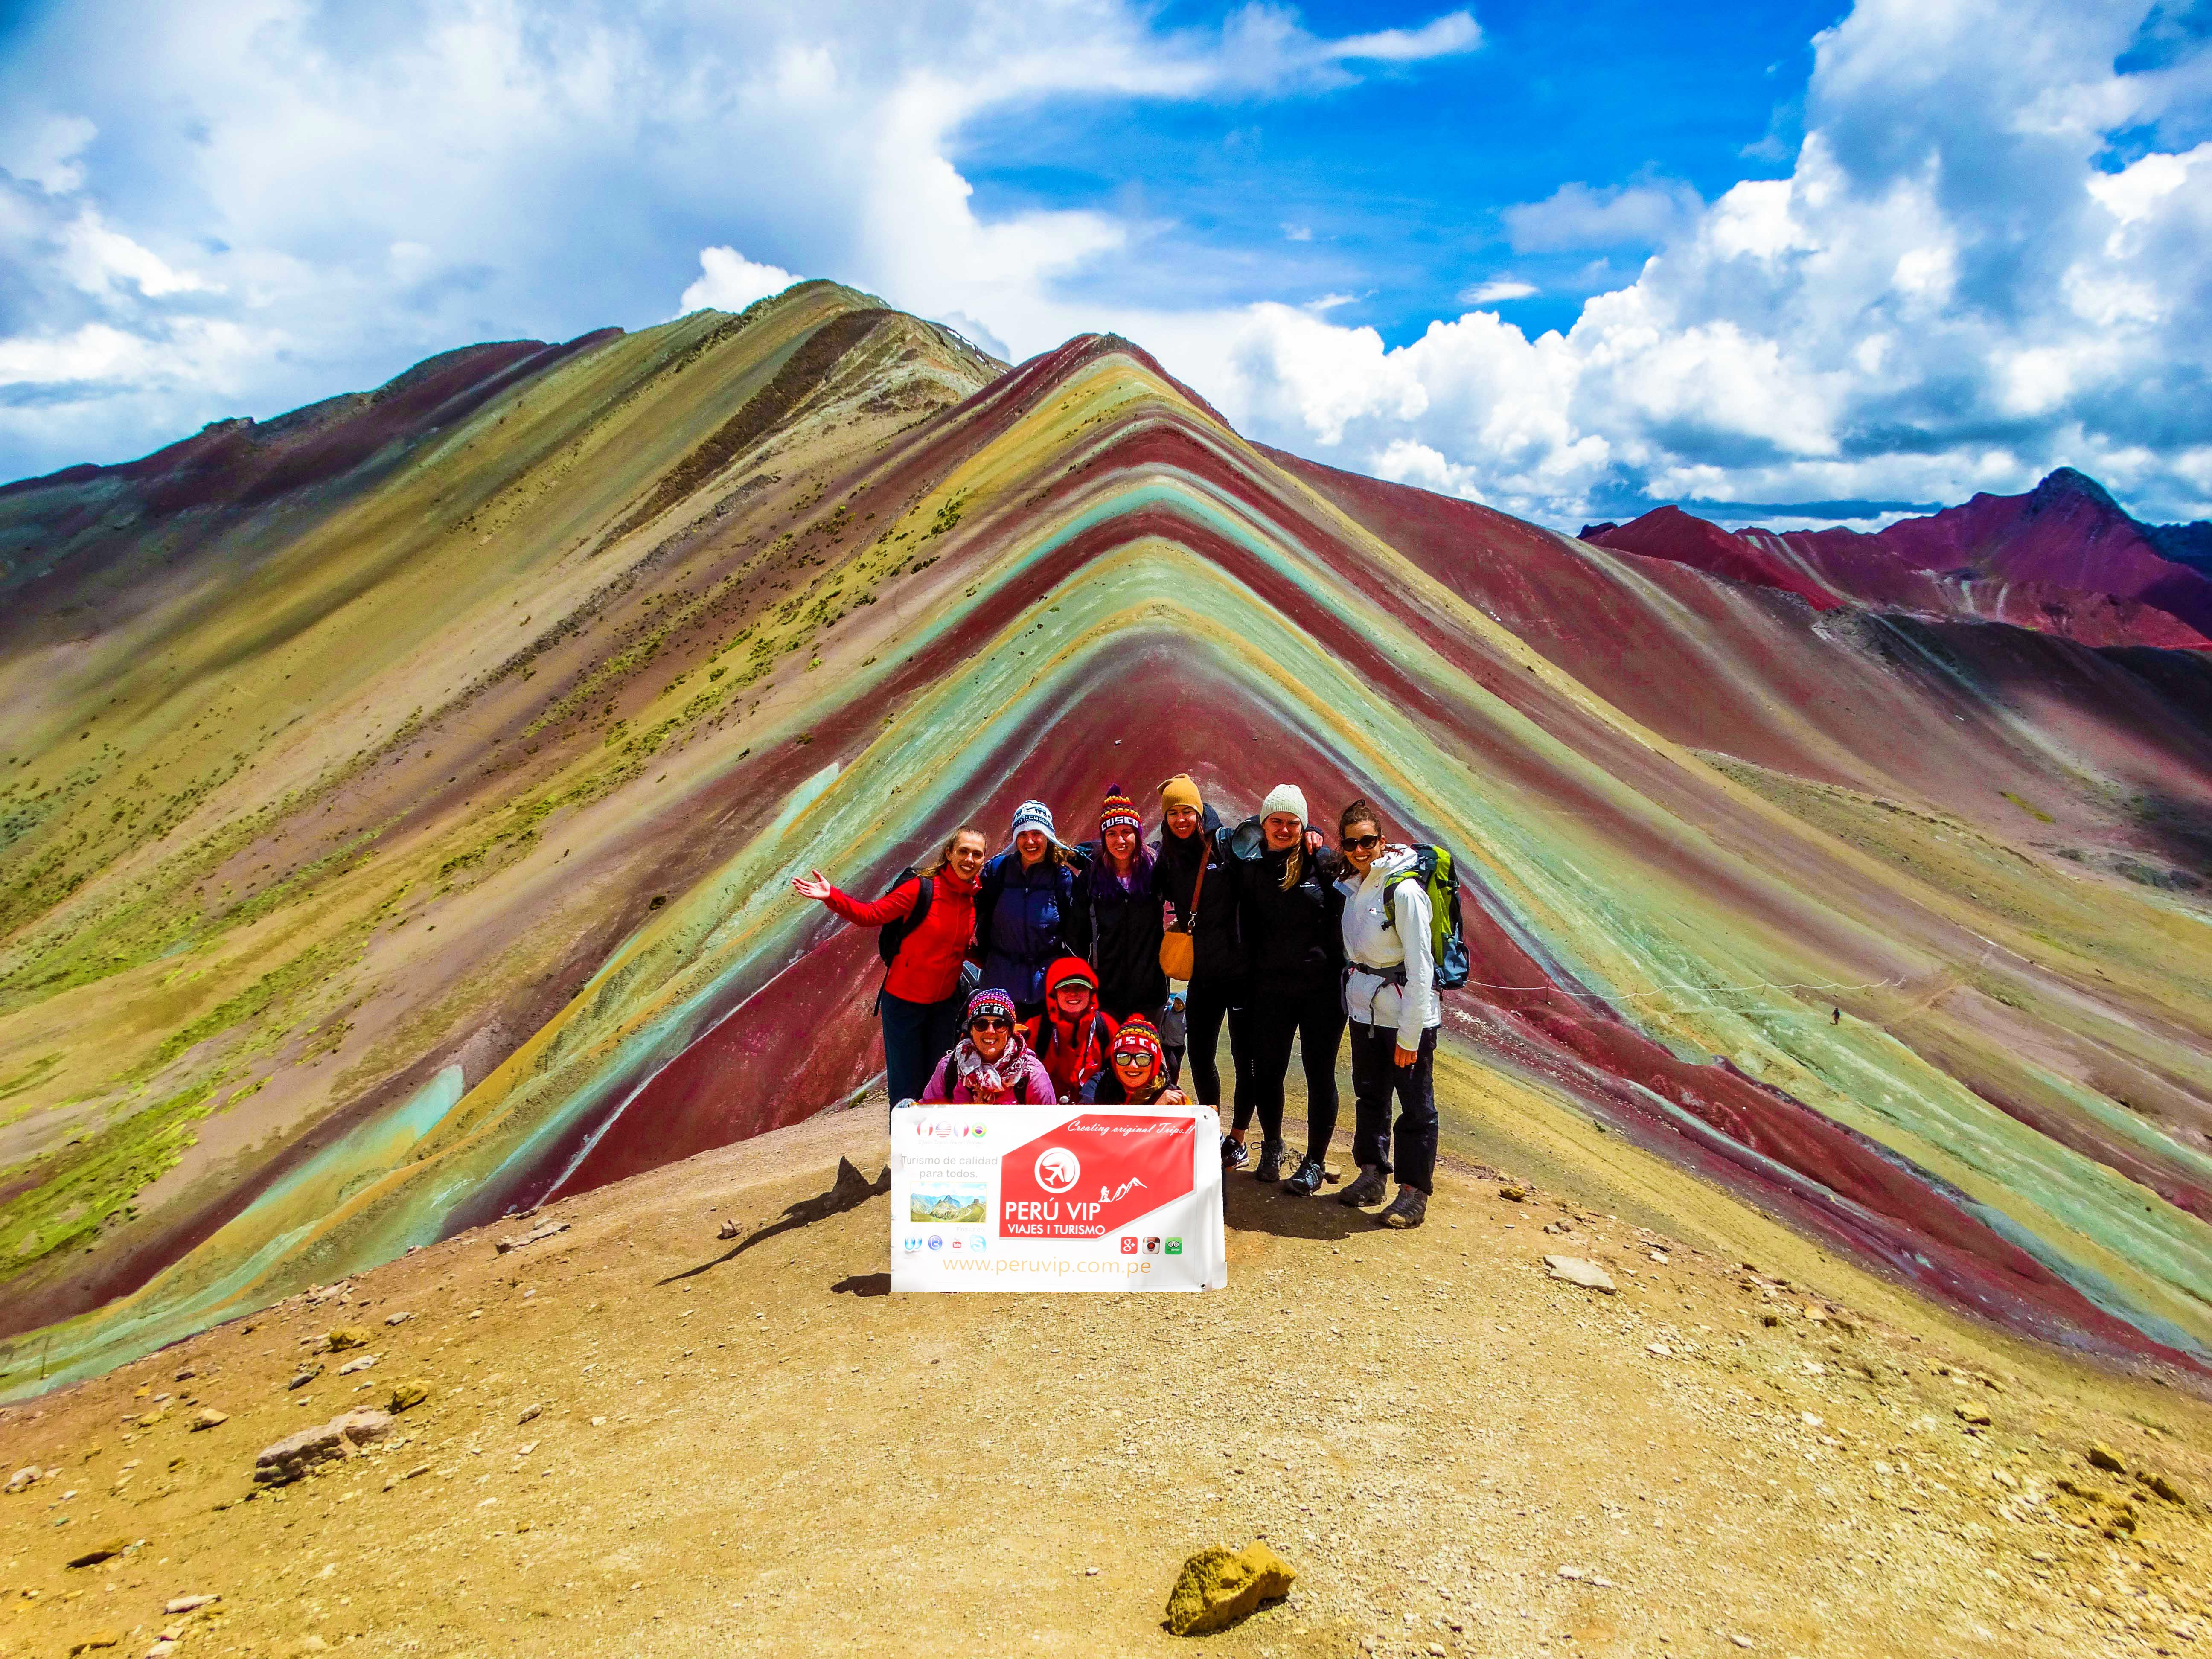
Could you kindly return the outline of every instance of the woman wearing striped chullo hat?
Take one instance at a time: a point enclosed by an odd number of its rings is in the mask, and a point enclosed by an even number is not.
[[[1089,868],[1076,884],[1075,905],[1066,929],[1071,952],[1087,960],[1097,973],[1100,1006],[1118,1023],[1139,1013],[1157,1026],[1167,994],[1167,981],[1158,963],[1164,928],[1162,903],[1152,891],[1152,854],[1144,842],[1142,820],[1133,801],[1117,784],[1109,793],[1100,813],[1100,840],[1075,849]]]
[[[1018,806],[1012,818],[1012,846],[985,865],[976,902],[976,937],[983,954],[981,983],[1006,990],[1024,1021],[1036,1018],[1045,1007],[1044,975],[1054,962],[1071,954],[1065,922],[1074,908],[1079,872],[1073,853],[1057,839],[1050,809],[1034,799]]]

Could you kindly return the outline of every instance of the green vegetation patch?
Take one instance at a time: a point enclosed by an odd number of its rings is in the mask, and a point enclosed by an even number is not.
[[[0,1174],[0,1190],[11,1194],[0,1215],[0,1279],[13,1277],[47,1255],[90,1243],[106,1223],[131,1211],[136,1194],[177,1164],[197,1139],[191,1125],[210,1112],[217,1083],[205,1079],[154,1105],[117,1118],[106,1127],[78,1138],[62,1148]]]

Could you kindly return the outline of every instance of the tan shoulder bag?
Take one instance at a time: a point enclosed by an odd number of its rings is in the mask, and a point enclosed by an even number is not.
[[[1164,932],[1158,954],[1159,965],[1169,980],[1188,981],[1192,976],[1194,967],[1194,940],[1192,934],[1198,917],[1204,878],[1212,850],[1211,842],[1202,828],[1199,833],[1202,848],[1200,869],[1195,878],[1188,924]]]

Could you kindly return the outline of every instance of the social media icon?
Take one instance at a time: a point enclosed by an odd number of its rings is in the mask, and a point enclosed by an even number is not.
[[[904,1250],[908,1253],[917,1253],[923,1248],[923,1241],[921,1236],[907,1236],[903,1242]]]
[[[1133,1255],[1137,1253],[1138,1241],[1134,1236],[1123,1236],[1120,1240],[1121,1252],[1125,1255]]]
[[[970,1248],[978,1252],[981,1252],[986,1249],[987,1240],[984,1236],[978,1236],[972,1240]]]
[[[940,1251],[944,1247],[944,1239],[941,1234],[931,1234],[927,1240],[927,1248],[932,1251]]]
[[[1156,1236],[1144,1239],[1143,1253],[1147,1255],[1158,1255],[1161,1252],[1163,1240]]]
[[[1170,1237],[1165,1240],[1164,1253],[1169,1255],[1179,1255],[1182,1251],[1182,1240],[1179,1237]]]

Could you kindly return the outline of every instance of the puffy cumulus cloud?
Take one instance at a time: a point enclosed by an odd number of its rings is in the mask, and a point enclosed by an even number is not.
[[[1559,250],[1644,242],[1653,249],[1631,283],[1590,297],[1569,331],[1534,338],[1477,311],[1388,351],[1372,333],[1255,309],[1223,356],[1222,379],[1203,388],[1273,442],[1564,523],[1686,497],[1748,503],[1959,499],[1978,489],[2019,490],[2058,464],[2082,466],[2150,516],[2212,514],[2212,145],[2192,142],[2212,111],[2212,54],[2172,33],[2156,9],[2054,0],[1866,0],[1818,40],[1803,139],[1788,178],[1742,181],[1707,204],[1678,186],[1568,187],[1504,216],[1517,250]]]
[[[733,249],[725,246],[707,247],[699,253],[702,275],[683,291],[678,310],[683,313],[704,307],[738,312],[759,300],[777,294],[800,279],[780,267],[750,261]]]
[[[1035,351],[1107,316],[1061,297],[1066,283],[1159,252],[1176,228],[1113,212],[1042,207],[983,211],[958,161],[963,131],[987,114],[1069,100],[1250,100],[1304,95],[1479,46],[1481,31],[1462,9],[1413,27],[1329,37],[1285,5],[1246,3],[1208,27],[1169,27],[1144,1],[823,0],[801,9],[760,0],[398,0],[372,8],[326,0],[81,0],[24,15],[0,61],[0,478],[86,459],[120,459],[229,413],[265,414],[379,380],[456,343],[657,322],[676,306],[739,305],[799,274],[835,276],[953,325],[994,351]]]

